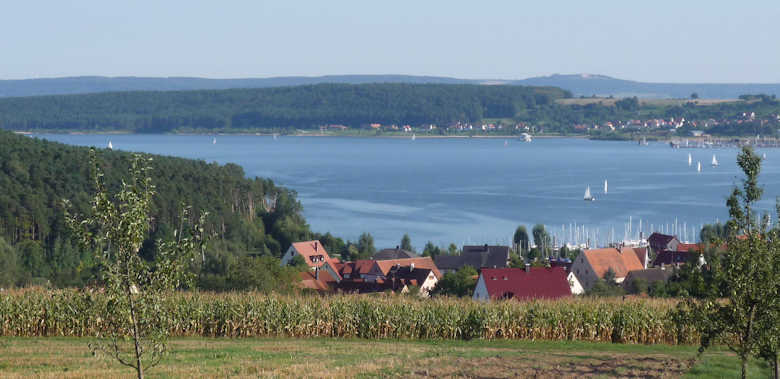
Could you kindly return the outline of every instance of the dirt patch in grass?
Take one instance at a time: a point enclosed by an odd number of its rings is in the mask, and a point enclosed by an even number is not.
[[[574,352],[570,354],[522,354],[498,355],[490,357],[459,358],[446,360],[431,358],[417,362],[418,368],[407,371],[398,376],[412,375],[430,377],[467,377],[490,378],[521,377],[528,378],[571,378],[594,377],[647,378],[679,377],[690,368],[691,362],[683,359],[672,358],[668,356],[641,356],[622,354],[592,354],[584,352]]]

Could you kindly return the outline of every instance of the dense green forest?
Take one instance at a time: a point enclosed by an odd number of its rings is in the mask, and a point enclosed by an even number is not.
[[[551,104],[558,98],[569,96],[567,92],[556,88],[536,87],[422,84],[387,84],[325,84],[278,88],[150,92],[121,92],[94,94],[9,98],[0,99],[0,128],[11,130],[64,130],[103,131],[120,130],[147,133],[159,133],[187,130],[231,130],[311,128],[329,124],[340,124],[355,127],[372,123],[420,125],[426,123],[444,124],[455,121],[477,122],[484,118],[513,117],[524,110]]]
[[[302,215],[302,208],[293,191],[275,185],[271,180],[257,178],[247,179],[241,167],[233,164],[221,165],[201,161],[159,156],[152,156],[152,179],[157,188],[153,210],[152,234],[141,252],[149,259],[154,259],[155,249],[154,239],[170,237],[181,221],[179,215],[183,205],[192,206],[194,218],[202,210],[210,213],[206,227],[212,237],[205,255],[194,269],[198,271],[201,287],[215,289],[277,287],[284,274],[279,267],[278,259],[293,241],[316,236],[311,233]],[[90,255],[80,251],[72,241],[64,221],[63,199],[70,199],[75,213],[89,213],[91,197],[94,191],[90,169],[88,148],[75,147],[0,131],[0,263],[0,286],[38,284],[59,286],[82,285],[95,278]],[[105,173],[106,183],[112,192],[116,192],[122,180],[127,178],[132,155],[124,152],[100,150],[97,157]]]

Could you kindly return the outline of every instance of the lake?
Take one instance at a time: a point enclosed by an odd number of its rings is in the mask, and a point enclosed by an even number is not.
[[[530,144],[514,139],[458,138],[437,138],[427,139],[322,137],[218,136],[214,145],[211,136],[168,135],[64,135],[48,134],[35,137],[76,145],[105,147],[110,140],[115,149],[168,155],[242,165],[248,176],[270,177],[277,183],[296,190],[312,230],[355,240],[363,232],[371,232],[378,248],[395,247],[405,232],[409,234],[415,247],[420,251],[427,240],[441,246],[449,244],[508,244],[517,225],[544,224],[559,241],[604,243],[608,240],[637,239],[640,229],[646,237],[653,230],[676,234],[685,240],[696,240],[701,225],[728,218],[725,199],[742,176],[735,163],[737,149],[671,149],[666,142],[640,146],[634,143],[577,139],[536,139]],[[766,149],[767,157],[759,180],[766,190],[759,209],[774,212],[774,198],[780,194],[780,152]],[[595,202],[582,201],[586,186],[590,186]],[[710,167],[713,154],[717,155],[720,166]],[[688,153],[692,153],[693,165],[688,166]],[[702,162],[702,173],[696,170],[697,161]],[[608,180],[608,193],[604,193],[604,180]]]

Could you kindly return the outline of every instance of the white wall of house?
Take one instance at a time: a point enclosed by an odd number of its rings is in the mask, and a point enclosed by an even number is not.
[[[477,284],[475,288],[473,296],[473,300],[488,301],[490,300],[490,297],[486,287],[486,284],[482,273],[479,277]]]
[[[433,272],[431,271],[426,279],[420,287],[420,295],[424,297],[428,297],[430,293],[434,288],[438,280]]]
[[[567,276],[567,280],[568,280],[571,291],[571,293],[575,295],[579,295],[584,294],[585,291],[581,284],[574,273],[575,272],[570,272]]]

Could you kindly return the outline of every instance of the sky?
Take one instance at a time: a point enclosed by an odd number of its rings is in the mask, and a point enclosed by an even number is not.
[[[399,74],[445,76],[474,79],[517,79],[554,74],[591,73],[647,82],[735,82],[780,83],[780,1],[700,1],[696,0],[612,1],[520,1],[399,0],[389,1],[295,1],[246,1],[152,0],[116,1],[94,0],[74,1],[0,0],[0,79],[16,79],[91,75],[114,76],[181,76],[228,78],[354,74]]]

